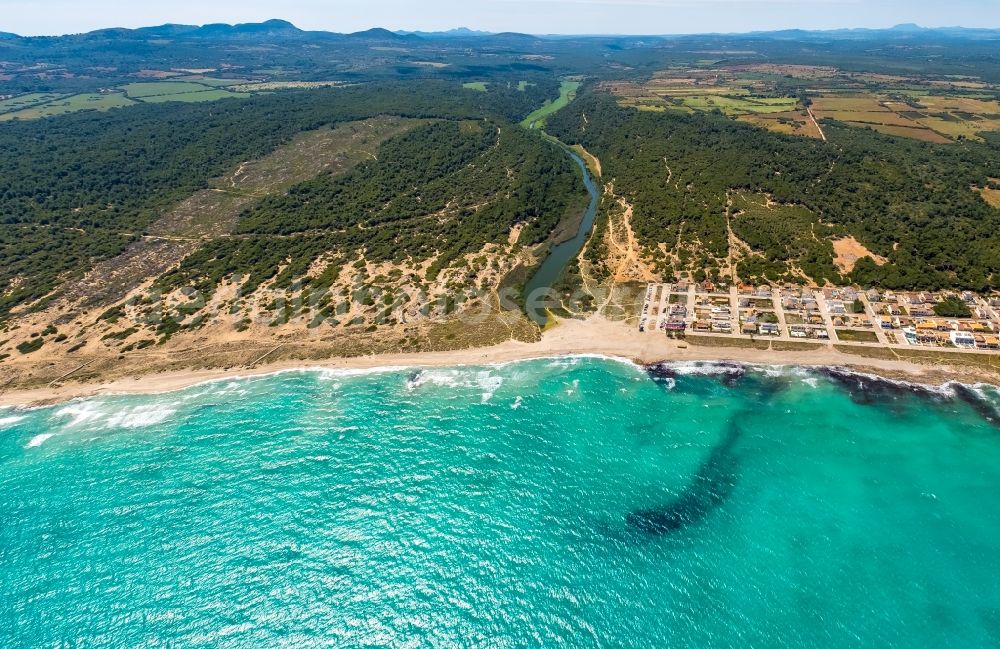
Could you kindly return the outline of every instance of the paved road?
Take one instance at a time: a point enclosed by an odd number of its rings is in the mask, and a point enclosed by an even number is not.
[[[865,307],[865,311],[872,323],[875,334],[880,344],[885,345],[891,344],[885,332],[877,321],[876,311],[864,293],[860,293],[859,298]]]
[[[836,333],[828,307],[826,303],[825,298],[821,291],[816,291],[815,294],[820,313],[823,319],[829,338],[830,343],[838,343],[839,339]]]
[[[780,335],[776,337],[772,336],[771,338],[775,338],[781,340],[792,340],[788,331],[784,310],[781,304],[780,291],[775,291],[772,295],[772,303],[779,322]]]

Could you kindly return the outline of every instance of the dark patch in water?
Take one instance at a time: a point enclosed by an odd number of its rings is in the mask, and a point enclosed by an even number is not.
[[[889,406],[895,411],[901,410],[901,396],[912,395],[940,403],[947,403],[956,399],[962,401],[976,411],[984,419],[1000,429],[1000,413],[994,405],[966,385],[958,383],[949,384],[955,397],[949,397],[936,390],[922,385],[889,380],[877,377],[860,375],[843,368],[827,367],[817,368],[816,372],[832,380],[848,393],[854,402],[862,405],[879,406]]]
[[[858,374],[844,368],[832,367],[821,367],[814,370],[819,374],[831,380],[847,392],[852,400],[859,405],[887,405],[906,395],[914,395],[932,398],[939,398],[939,394],[928,388],[920,385],[894,381],[877,377]]]
[[[670,504],[632,511],[626,517],[626,522],[630,527],[647,534],[662,535],[674,532],[701,521],[724,502],[736,484],[735,460],[733,449],[742,434],[738,425],[732,422],[724,439],[712,451],[683,493]]]
[[[658,363],[660,364],[649,365],[644,368],[647,374],[651,379],[656,380],[675,379],[678,375],[677,371],[672,367],[664,363]]]
[[[671,502],[660,506],[635,510],[625,515],[628,527],[646,534],[660,536],[672,533],[701,521],[723,504],[737,483],[737,458],[734,451],[743,434],[737,422],[746,414],[741,412],[734,415],[730,422],[725,437],[714,447],[682,494]],[[757,393],[757,408],[766,406],[774,397],[789,387],[791,383],[787,377],[771,377],[754,373],[752,385],[745,386]],[[732,386],[748,377],[747,367],[734,363],[704,363],[695,366],[725,369],[720,378],[724,385]],[[646,367],[647,373],[655,380],[661,381],[677,377],[679,373],[665,363]]]
[[[747,371],[746,367],[738,363],[721,361],[723,362],[716,362],[694,363],[693,368],[711,368],[713,372],[718,374],[720,382],[727,387],[733,387],[746,375]],[[684,374],[668,363],[657,363],[659,364],[648,365],[644,368],[648,376],[655,381],[661,382],[670,379],[675,379]]]
[[[730,363],[720,363],[719,366],[727,369],[721,377],[722,384],[727,387],[735,387],[746,375],[746,368],[742,365]]]
[[[950,386],[958,399],[962,401],[974,409],[981,417],[995,426],[1000,428],[1000,415],[995,407],[984,399],[978,394],[967,386],[959,383],[955,383]]]

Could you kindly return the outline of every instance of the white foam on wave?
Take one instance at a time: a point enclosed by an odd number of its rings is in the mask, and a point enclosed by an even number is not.
[[[981,383],[977,383],[977,384],[965,386],[970,390],[980,399],[988,403],[997,404],[1000,402],[1000,388],[993,385]]]
[[[433,369],[421,370],[417,375],[408,382],[407,387],[411,390],[419,388],[425,385],[430,385],[442,387],[458,388],[463,386],[463,381],[459,370]]]
[[[11,426],[26,418],[23,416],[8,416],[6,417],[0,417],[0,428],[3,428]]]
[[[481,390],[481,403],[486,403],[491,400],[495,393],[503,384],[504,378],[491,370],[471,371],[467,369],[429,369],[421,371],[407,382],[407,389],[412,391],[426,385],[431,385],[456,389],[476,388]]]
[[[40,446],[46,441],[55,435],[54,433],[43,433],[35,436],[26,444],[24,448],[35,448]]]
[[[546,366],[550,368],[566,368],[578,365],[581,361],[583,357],[575,356],[554,357]]]
[[[916,389],[950,398],[955,397],[954,385],[960,382],[949,381],[939,385],[934,385],[885,377],[875,374],[859,371],[848,367],[832,365],[780,365],[743,362],[738,363],[722,361],[665,361],[657,364],[673,371],[679,375],[694,375],[717,376],[740,373],[745,371],[759,373],[769,377],[799,377],[805,383],[814,387],[818,385],[817,371],[832,370],[845,376],[855,377],[859,380],[877,381],[909,389]],[[977,394],[988,394],[990,390],[995,390],[993,399],[1000,399],[1000,387],[981,383],[965,387],[981,389]]]
[[[949,381],[937,386],[910,381],[885,377],[875,374],[862,372],[848,368],[839,366],[830,368],[828,365],[828,369],[833,369],[845,376],[855,377],[859,379],[866,379],[873,382],[879,382],[892,385],[909,390],[920,390],[926,393],[931,393],[950,398],[957,396],[953,387],[957,382],[953,381]]]
[[[503,377],[497,375],[493,375],[489,372],[480,372],[477,377],[478,386],[483,389],[482,398],[482,403],[488,402],[503,383]]]
[[[140,428],[155,425],[164,421],[176,412],[173,405],[160,405],[152,404],[139,406],[129,409],[125,409],[112,414],[107,421],[107,428]]]
[[[405,366],[379,366],[381,367],[351,369],[345,368],[301,368],[276,372],[272,374],[297,373],[317,373],[319,380],[330,381],[346,377],[364,376],[388,373],[402,372],[413,368]]]
[[[690,375],[717,376],[742,373],[746,370],[748,366],[737,364],[728,364],[708,362],[690,361],[678,361],[661,364],[679,375]]]
[[[106,428],[141,428],[161,423],[175,413],[179,401],[168,404],[158,403],[133,406],[124,406],[114,409],[106,402],[79,401],[70,404],[54,413],[54,417],[69,417],[69,421],[63,424],[67,429],[87,424],[92,426],[101,425]]]
[[[520,395],[515,398],[515,400],[511,405],[511,409],[516,410],[520,408],[523,402],[523,399]]]
[[[763,372],[776,376],[807,376],[819,368],[833,368],[846,373],[856,374],[860,378],[872,378],[902,385],[914,386],[952,396],[953,392],[946,384],[936,388],[925,384],[890,379],[854,371],[847,368],[828,365],[784,365],[728,362],[722,361],[666,361],[657,364],[671,369],[680,375],[691,374],[718,375],[738,373],[745,370]],[[417,365],[390,365],[359,369],[320,367],[304,367],[283,369],[259,374],[237,375],[209,379],[183,388],[147,393],[149,395],[173,393],[182,390],[202,389],[180,397],[185,401],[214,393],[213,384],[224,383],[223,390],[239,390],[250,381],[264,379],[288,373],[308,373],[317,374],[320,380],[331,381],[345,377],[418,370],[421,375],[434,370]],[[582,354],[546,355],[493,363],[471,363],[454,365],[450,371],[468,370],[474,368],[490,368],[494,370],[513,365],[549,360],[548,367],[571,367],[577,365],[584,359],[592,359],[613,362],[628,366],[645,375],[646,367],[621,356],[590,353]],[[81,413],[72,423],[88,420],[89,415]],[[984,384],[987,388],[998,390],[997,386]],[[1000,390],[991,398],[1000,399]]]
[[[69,417],[72,419],[65,425],[68,427],[76,426],[81,424],[96,421],[107,415],[101,408],[103,402],[82,401],[71,403],[55,412],[53,416],[60,417]]]

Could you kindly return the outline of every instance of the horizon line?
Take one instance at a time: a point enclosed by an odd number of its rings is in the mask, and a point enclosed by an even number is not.
[[[485,28],[462,26],[438,29],[389,28],[377,25],[354,31],[339,32],[328,29],[311,29],[303,28],[286,19],[272,18],[259,21],[228,23],[212,22],[200,23],[170,22],[132,27],[116,26],[101,27],[79,32],[22,34],[11,32],[6,33],[22,38],[56,38],[85,35],[101,31],[118,30],[134,31],[169,26],[181,26],[199,28],[220,25],[232,27],[247,25],[260,25],[270,22],[284,22],[304,33],[351,35],[377,30],[382,30],[401,35],[439,34],[466,31],[485,36],[493,36],[505,34],[516,34],[541,38],[550,37],[613,38],[631,37],[660,38],[690,36],[727,36],[756,35],[795,31],[811,33],[824,33],[904,30],[899,28],[910,28],[915,31],[963,30],[974,31],[1000,31],[1000,26],[969,26],[956,24],[948,25],[927,26],[915,23],[899,23],[887,26],[810,28],[806,27],[785,27],[737,32],[720,32],[704,31],[649,33],[611,32],[533,32],[508,30],[494,31]]]

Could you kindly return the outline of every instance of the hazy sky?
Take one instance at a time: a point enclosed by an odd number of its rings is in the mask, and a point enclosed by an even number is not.
[[[346,32],[378,26],[394,29],[437,30],[465,26],[476,29],[538,33],[605,33],[662,34],[719,31],[732,32],[786,28],[886,27],[901,23],[917,23],[928,26],[1000,27],[1000,0],[408,0],[169,0],[158,2],[146,0],[0,0],[0,30],[27,35],[74,33],[104,27],[133,27],[169,23],[252,22],[272,18],[284,18],[303,28]]]

